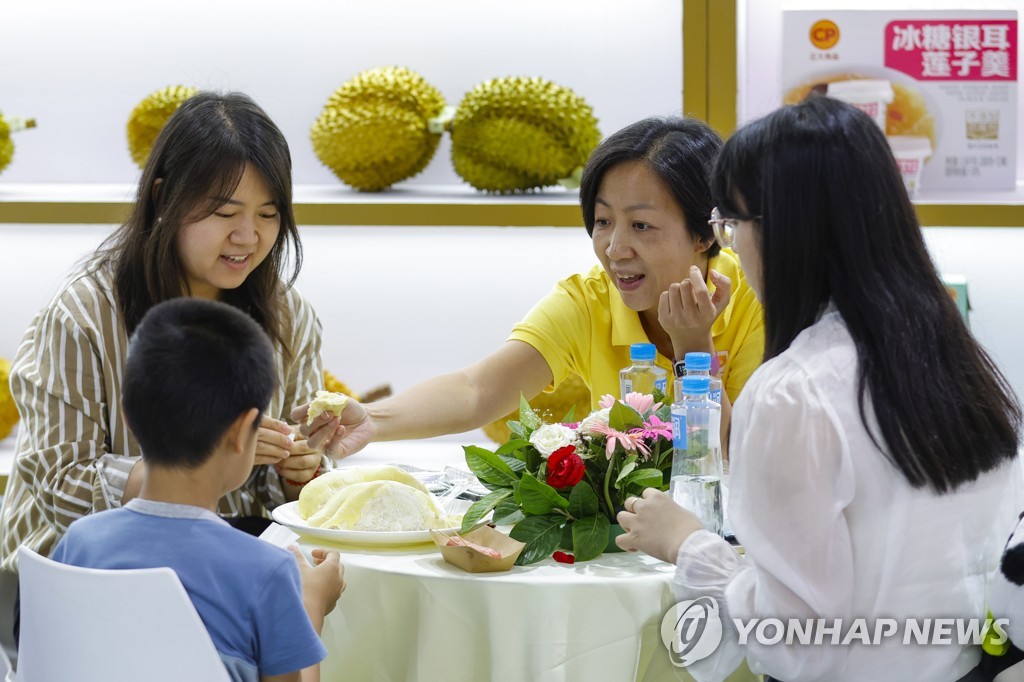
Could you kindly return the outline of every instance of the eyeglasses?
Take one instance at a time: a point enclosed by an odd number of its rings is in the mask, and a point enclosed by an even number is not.
[[[739,224],[745,221],[752,221],[759,220],[761,216],[755,216],[747,218],[723,218],[718,208],[716,207],[712,209],[711,218],[708,223],[712,228],[716,239],[721,247],[726,248],[730,248],[734,246],[735,242],[735,233]]]

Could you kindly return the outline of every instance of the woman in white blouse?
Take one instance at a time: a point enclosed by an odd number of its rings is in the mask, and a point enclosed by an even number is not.
[[[720,646],[688,669],[699,680],[722,680],[746,657],[752,669],[780,680],[978,680],[979,647],[959,640],[959,622],[921,639],[908,629],[908,618],[984,619],[985,587],[1016,518],[1013,508],[1021,408],[1006,380],[969,332],[938,277],[885,137],[869,117],[849,105],[823,97],[781,109],[740,129],[725,145],[712,176],[718,207],[711,221],[723,245],[733,245],[765,311],[766,360],[751,378],[733,411],[729,516],[746,556],[703,527],[695,516],[655,489],[628,501],[618,520],[628,532],[617,540],[624,549],[641,550],[677,565],[677,596],[683,601],[705,596],[715,599],[724,630]],[[750,629],[743,645],[739,634],[756,619],[822,620],[820,643],[772,643],[774,626]]]

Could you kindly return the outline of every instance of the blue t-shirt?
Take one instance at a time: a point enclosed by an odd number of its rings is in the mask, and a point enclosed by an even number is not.
[[[52,560],[81,567],[104,569],[173,568],[188,593],[232,677],[239,682],[299,670],[322,661],[327,652],[311,624],[302,604],[300,575],[293,555],[230,526],[213,512],[197,507],[134,499],[123,508],[91,514],[74,522],[53,552]]]

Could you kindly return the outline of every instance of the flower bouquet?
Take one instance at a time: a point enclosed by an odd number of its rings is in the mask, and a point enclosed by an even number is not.
[[[659,391],[653,395],[630,393],[622,401],[606,394],[599,403],[600,408],[578,423],[572,423],[572,412],[560,423],[545,423],[521,396],[519,420],[508,422],[511,438],[493,452],[480,447],[464,446],[467,465],[490,492],[471,506],[463,518],[463,530],[468,529],[493,510],[493,523],[513,526],[509,536],[526,544],[516,564],[525,566],[550,556],[570,535],[574,560],[589,560],[604,552],[610,541],[609,531],[627,496],[638,495],[647,487],[668,489],[672,458],[672,432],[669,408]]]

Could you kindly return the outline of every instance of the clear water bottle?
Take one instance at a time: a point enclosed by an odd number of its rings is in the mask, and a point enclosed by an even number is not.
[[[630,392],[652,394],[656,388],[664,394],[667,392],[667,371],[654,364],[656,356],[656,348],[654,344],[646,343],[639,343],[630,345],[630,366],[620,371],[620,393],[623,398]]]
[[[686,375],[682,381],[682,394],[671,409],[674,448],[670,486],[670,493],[674,501],[698,516],[706,529],[721,535],[723,531],[723,512],[721,486],[723,471],[720,442],[721,406],[709,398],[710,377]]]
[[[720,379],[711,375],[712,358],[711,354],[703,352],[691,352],[685,354],[684,359],[686,376],[707,376],[710,380],[710,385],[709,396],[712,401],[721,404],[722,400],[722,383]],[[677,392],[677,396],[681,394]]]

